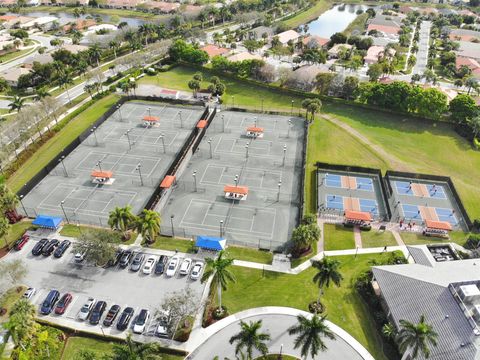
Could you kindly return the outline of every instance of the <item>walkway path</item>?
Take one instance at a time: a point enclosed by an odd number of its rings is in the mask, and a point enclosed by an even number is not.
[[[418,50],[416,57],[417,59],[416,63],[412,70],[412,74],[418,74],[423,75],[423,74],[427,68],[428,56],[429,45],[431,21],[422,21],[419,33]]]
[[[317,243],[317,254],[318,254],[324,251],[324,220],[319,217],[317,217],[317,223],[320,230],[320,237]]]
[[[354,226],[353,230],[355,245],[355,247],[361,249],[363,246],[362,247],[361,231],[359,226]]]
[[[270,334],[271,338],[267,345],[271,353],[279,353],[282,347],[282,354],[301,357],[300,350],[294,348],[294,341],[295,337],[288,334],[288,328],[298,323],[296,318],[299,314],[310,318],[312,314],[296,309],[285,307],[261,307],[240,312],[226,318],[204,329],[199,329],[191,334],[189,341],[185,345],[185,350],[192,352],[186,359],[212,359],[216,354],[221,358],[227,357],[231,359],[235,359],[235,346],[229,344],[230,337],[238,333],[240,319],[247,322],[262,320],[262,331]],[[320,357],[331,360],[374,360],[367,350],[356,340],[344,330],[331,322],[325,321],[329,327],[336,336],[336,340],[325,339],[327,350]],[[254,352],[254,357],[261,355]],[[309,360],[314,358],[308,356]]]

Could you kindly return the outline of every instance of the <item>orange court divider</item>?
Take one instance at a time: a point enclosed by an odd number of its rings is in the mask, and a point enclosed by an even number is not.
[[[342,188],[349,188],[349,180],[347,176],[341,176],[341,182]]]

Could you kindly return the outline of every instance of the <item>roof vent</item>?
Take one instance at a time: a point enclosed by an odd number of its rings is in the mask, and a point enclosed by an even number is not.
[[[449,317],[448,313],[446,316],[445,314],[445,318],[448,319]]]
[[[464,347],[465,345],[466,344],[462,342],[460,345],[462,346],[460,347]]]

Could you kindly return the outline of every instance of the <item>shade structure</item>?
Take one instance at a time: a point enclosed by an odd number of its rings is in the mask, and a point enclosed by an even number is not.
[[[202,129],[206,127],[207,125],[207,120],[200,120],[197,124],[197,126],[196,127],[200,129]]]
[[[256,133],[262,133],[264,132],[264,128],[258,127],[248,127],[247,130],[247,132]]]
[[[451,231],[452,229],[452,227],[450,223],[449,222],[439,221],[429,220],[425,220],[425,224],[427,228],[431,229],[446,230]]]
[[[170,188],[175,181],[175,176],[173,175],[167,175],[162,181],[160,185],[161,188]]]
[[[246,195],[248,194],[248,187],[244,186],[237,186],[231,185],[227,185],[225,186],[224,187],[224,192],[227,193],[232,193]]]
[[[94,178],[103,178],[107,179],[112,178],[113,174],[113,172],[111,171],[100,171],[94,170],[93,172],[92,170],[91,176]]]
[[[372,217],[370,213],[369,212],[355,211],[350,210],[346,210],[345,212],[345,216],[346,220],[352,220],[367,221],[371,221],[372,219]]]
[[[154,123],[158,122],[159,121],[159,117],[153,116],[144,116],[143,119],[143,121]]]
[[[197,236],[196,243],[195,241],[195,246],[203,249],[219,251],[224,250],[226,245],[226,239],[217,237],[205,236]]]
[[[61,217],[57,217],[45,215],[38,215],[34,221],[31,223],[34,225],[44,228],[55,230],[59,227],[63,220]]]

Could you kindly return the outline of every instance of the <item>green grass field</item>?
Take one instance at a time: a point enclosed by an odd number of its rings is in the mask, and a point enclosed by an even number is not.
[[[4,63],[14,59],[21,56],[34,52],[36,50],[33,48],[27,48],[29,49],[24,49],[11,52],[0,56],[0,63]]]
[[[237,279],[237,283],[229,285],[228,290],[223,293],[223,302],[231,314],[250,308],[266,306],[286,306],[306,310],[309,302],[318,298],[318,288],[312,281],[316,269],[310,268],[297,275],[292,275],[270,272],[266,272],[263,278],[261,270],[237,267],[233,267],[233,271]],[[374,321],[366,306],[353,287],[354,279],[363,271],[369,268],[369,261],[386,256],[385,254],[374,254],[370,255],[358,255],[356,259],[352,256],[342,256],[336,257],[341,263],[340,270],[344,278],[341,287],[332,287],[325,290],[322,301],[326,306],[326,311],[329,320],[340,326],[366,347],[377,360],[387,359],[382,353],[381,337],[375,326]]]
[[[243,247],[229,246],[227,249],[229,256],[234,259],[248,261],[265,264],[271,264],[273,259],[273,254],[270,252],[257,250],[255,249]]]
[[[349,228],[346,228],[340,225],[326,224],[324,226],[324,250],[327,251],[336,250],[355,249],[355,244],[353,230]]]
[[[419,234],[407,232],[401,232],[400,235],[405,244],[410,245],[435,244],[439,244],[449,242],[453,242],[458,244],[462,246],[465,244],[468,234],[459,231],[455,232],[450,232],[450,239],[446,239],[431,237],[424,236]]]
[[[290,28],[295,28],[299,26],[314,20],[327,10],[332,6],[332,2],[328,0],[319,0],[311,7],[286,20],[281,22]]]
[[[0,243],[0,247],[6,246],[10,246],[13,242],[20,238],[21,235],[28,229],[32,227],[31,221],[27,220],[28,221],[22,221],[12,225],[7,235],[1,238]]]
[[[26,286],[19,286],[17,290],[17,285],[16,287],[10,289],[5,292],[0,298],[0,308],[6,308],[7,310],[6,314],[0,316],[0,323],[2,323],[8,320],[10,310],[15,303],[21,298],[27,288]]]
[[[398,245],[393,235],[390,231],[386,231],[380,232],[373,229],[369,231],[361,231],[362,246],[365,248],[372,247],[394,246]]]

